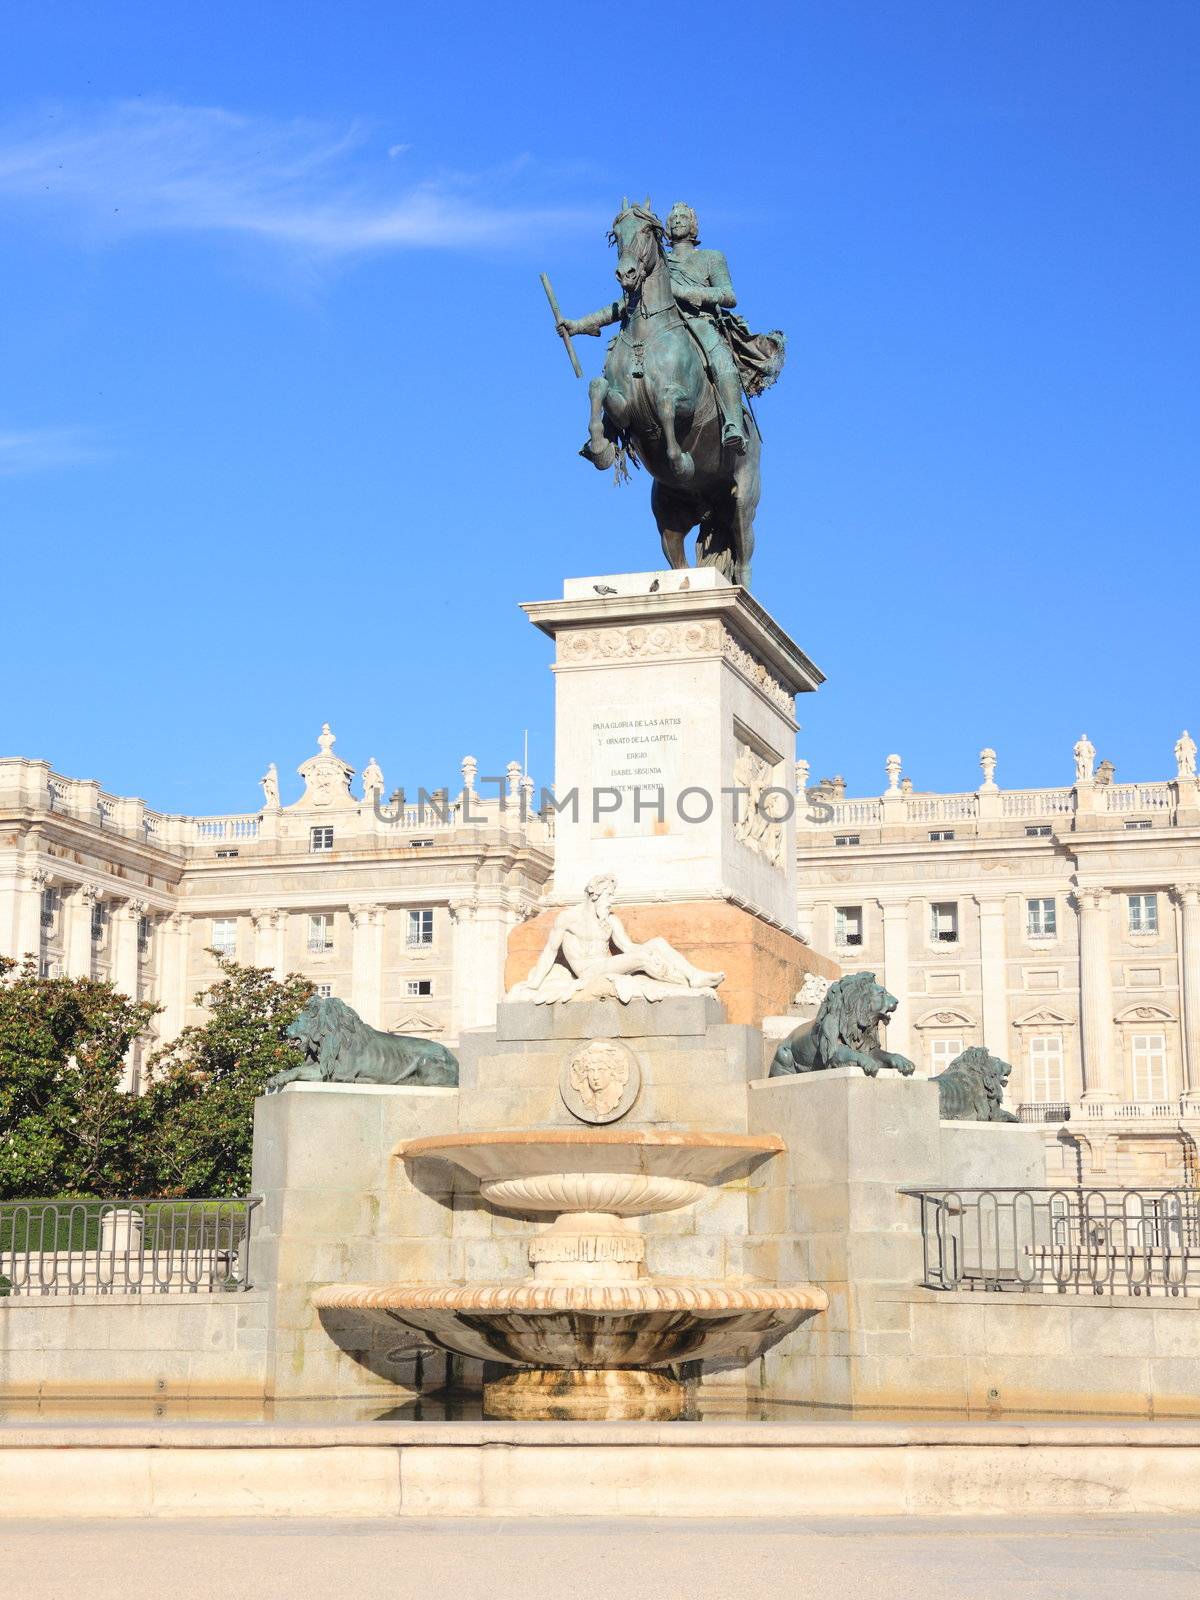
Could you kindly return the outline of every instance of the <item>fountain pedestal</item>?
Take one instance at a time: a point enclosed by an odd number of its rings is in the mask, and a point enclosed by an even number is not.
[[[683,1387],[668,1369],[682,1362],[729,1355],[746,1360],[826,1306],[825,1293],[814,1286],[649,1277],[644,1270],[645,1239],[627,1220],[692,1205],[711,1185],[785,1149],[778,1136],[589,1127],[449,1135],[407,1141],[395,1151],[408,1163],[438,1158],[471,1173],[489,1204],[556,1219],[529,1243],[531,1275],[519,1283],[328,1287],[314,1296],[317,1307],[381,1315],[425,1333],[445,1349],[522,1368],[485,1387],[485,1408],[491,1415],[509,1417],[670,1418],[683,1409]]]

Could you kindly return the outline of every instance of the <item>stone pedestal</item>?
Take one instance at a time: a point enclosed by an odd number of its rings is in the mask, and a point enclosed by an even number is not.
[[[746,590],[731,585],[712,568],[682,572],[627,574],[566,580],[562,599],[525,605],[530,620],[556,642],[555,903],[576,902],[592,875],[605,871],[617,877],[619,903],[729,903],[751,911],[768,924],[791,932],[795,922],[794,696],[818,687],[823,675]]]
[[[400,1325],[386,1337],[346,1316],[336,1327],[323,1325],[311,1300],[316,1287],[356,1280],[385,1283],[402,1279],[443,1283],[453,1278],[451,1175],[440,1163],[430,1162],[413,1174],[391,1155],[399,1141],[457,1128],[457,1089],[295,1083],[256,1102],[252,1189],[265,1197],[252,1244],[254,1283],[268,1288],[267,1397],[379,1395],[382,1406],[445,1382],[445,1358]]]
[[[937,1086],[929,1080],[885,1074],[870,1080],[855,1067],[753,1082],[748,1091],[748,1131],[779,1133],[788,1149],[751,1177],[747,1271],[780,1282],[812,1280],[829,1294],[829,1310],[801,1332],[765,1353],[760,1374],[767,1387],[823,1405],[892,1408],[955,1403],[965,1368],[959,1354],[924,1365],[911,1351],[905,1297],[917,1293],[924,1272],[919,1202],[898,1192],[904,1188],[1010,1187],[1045,1183],[1041,1130],[1013,1125],[939,1122]]]

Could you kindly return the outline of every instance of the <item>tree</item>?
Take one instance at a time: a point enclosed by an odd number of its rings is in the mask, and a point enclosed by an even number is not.
[[[112,1197],[136,1193],[145,1180],[146,1108],[139,1097],[122,1092],[123,1062],[132,1043],[144,1033],[159,1007],[121,995],[110,983],[84,978],[40,978],[32,958],[21,964],[0,956],[0,1198],[66,1195]]]
[[[299,1060],[299,1047],[283,1035],[314,990],[310,981],[293,973],[280,982],[266,969],[246,966],[214,951],[222,976],[196,997],[211,1013],[205,1023],[186,1027],[174,1041],[157,1052],[149,1063],[146,1108],[153,1135],[148,1160],[160,1195],[218,1196],[247,1193],[250,1187],[254,1104],[270,1076]]]

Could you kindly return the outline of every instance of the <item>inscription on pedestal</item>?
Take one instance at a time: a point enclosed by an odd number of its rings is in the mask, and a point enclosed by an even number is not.
[[[595,715],[592,724],[593,755],[592,766],[597,812],[592,818],[592,837],[628,837],[668,833],[680,784],[684,720],[682,715],[666,709],[654,716],[630,716],[627,707],[615,707]],[[590,805],[593,797],[581,797],[581,802]]]

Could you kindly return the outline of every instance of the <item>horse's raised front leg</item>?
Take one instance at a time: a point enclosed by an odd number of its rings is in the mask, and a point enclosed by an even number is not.
[[[672,476],[681,484],[690,483],[695,476],[695,464],[692,456],[681,444],[681,436],[686,436],[690,426],[691,411],[682,393],[670,388],[657,396],[648,388],[647,397],[652,406],[655,419],[661,432],[662,444]],[[684,424],[681,412],[686,414],[688,421]]]
[[[584,459],[590,460],[597,469],[605,470],[613,465],[616,455],[615,435],[605,415],[604,402],[608,392],[608,383],[604,377],[596,377],[589,384],[590,415],[588,439],[579,452]]]

